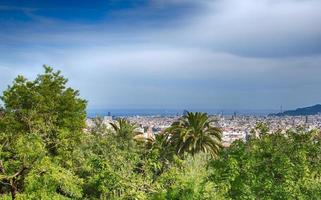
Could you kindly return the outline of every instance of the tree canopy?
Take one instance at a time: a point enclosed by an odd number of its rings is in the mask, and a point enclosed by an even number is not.
[[[73,170],[77,168],[81,160],[77,157],[80,153],[79,144],[82,140],[85,125],[86,111],[86,101],[80,98],[78,91],[66,86],[67,80],[61,75],[60,71],[55,71],[50,67],[44,66],[44,74],[38,75],[36,79],[31,81],[19,75],[14,81],[13,84],[6,89],[1,97],[4,105],[0,120],[0,139],[1,143],[0,160],[1,181],[0,185],[2,193],[10,192],[12,197],[15,198],[18,192],[24,191],[24,195],[29,198],[35,195],[48,195],[54,197],[64,196],[71,197],[81,197],[82,194],[81,189],[82,179],[76,176]],[[49,182],[48,188],[43,189],[43,183]]]
[[[237,141],[232,144],[229,148],[222,151],[219,159],[211,161],[210,165],[211,171],[209,179],[216,187],[221,195],[226,199],[320,199],[321,195],[321,141],[320,132],[316,131],[308,131],[301,128],[295,130],[290,130],[283,134],[279,132],[264,135],[259,138],[252,137],[247,142]]]

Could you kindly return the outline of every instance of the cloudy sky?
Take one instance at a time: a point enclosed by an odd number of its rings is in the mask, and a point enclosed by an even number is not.
[[[293,108],[321,103],[321,0],[315,0],[135,0],[109,0],[99,1],[72,0],[68,1],[22,0],[0,0],[0,91],[4,90],[19,73],[31,78],[42,72],[42,65],[47,64],[62,71],[65,76],[69,78],[69,85],[80,90],[82,96],[89,100],[89,108],[194,108],[245,109],[278,109],[282,104],[284,108]]]

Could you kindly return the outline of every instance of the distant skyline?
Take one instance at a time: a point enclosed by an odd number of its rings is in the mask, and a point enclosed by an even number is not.
[[[278,110],[282,104],[283,110],[314,105],[321,103],[321,0],[199,0],[139,0],[135,1],[123,0],[88,1],[82,0],[56,1],[36,0],[0,0],[0,93],[6,88],[19,73],[31,79],[43,72],[42,65],[47,64],[62,72],[69,80],[69,86],[80,90],[81,96],[89,101],[88,109],[107,108],[114,109],[118,108],[203,109],[267,109]]]

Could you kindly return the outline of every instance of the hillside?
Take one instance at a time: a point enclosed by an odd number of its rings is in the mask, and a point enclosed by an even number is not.
[[[297,116],[304,115],[302,116],[309,115],[315,115],[319,113],[321,113],[321,105],[319,104],[309,107],[299,108],[295,110],[291,110],[285,111],[281,113],[273,114],[270,115],[274,116]]]

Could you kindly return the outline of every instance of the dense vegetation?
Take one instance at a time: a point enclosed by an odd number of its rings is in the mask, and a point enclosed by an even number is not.
[[[135,125],[124,119],[117,120],[108,127],[100,118],[95,119],[95,126],[86,130],[86,101],[80,98],[79,92],[66,86],[67,80],[58,72],[49,67],[45,67],[45,73],[30,81],[21,76],[17,77],[12,84],[1,96],[3,106],[0,111],[0,199],[160,199],[317,199],[321,198],[321,134],[316,131],[306,131],[301,128],[281,133],[268,134],[268,128],[261,124],[254,131],[258,137],[250,137],[247,142],[236,141],[228,148],[221,148],[221,130],[203,113],[188,113],[161,134],[157,135],[155,139],[143,139],[135,133]]]

